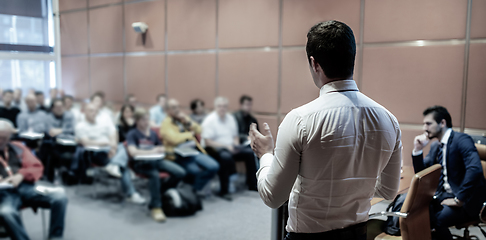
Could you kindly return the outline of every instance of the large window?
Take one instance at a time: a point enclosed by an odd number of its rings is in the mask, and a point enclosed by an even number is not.
[[[53,15],[52,0],[0,0],[0,88],[7,89],[12,89],[21,88],[24,92],[33,89],[47,93],[49,89],[58,87],[56,64],[59,58],[55,48],[55,24]]]

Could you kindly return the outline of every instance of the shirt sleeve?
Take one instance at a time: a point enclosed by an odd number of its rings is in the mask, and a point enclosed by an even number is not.
[[[86,137],[86,132],[87,132],[85,128],[84,129],[84,125],[82,121],[81,123],[78,123],[75,128],[75,136],[77,139],[81,139]]]
[[[402,153],[401,130],[397,127],[397,140],[392,154],[387,164],[382,172],[378,178],[375,188],[375,197],[380,197],[385,199],[390,200],[394,199],[398,191],[400,182],[400,174],[402,158]]]
[[[305,132],[301,117],[293,110],[285,117],[279,128],[274,154],[265,154],[260,161],[261,168],[257,171],[258,191],[262,199],[266,205],[272,208],[278,208],[289,199],[291,190],[299,172],[301,155],[305,136]]]
[[[215,133],[209,118],[207,118],[203,121],[202,126],[202,130],[201,137],[204,139],[214,139],[215,135]]]
[[[138,146],[137,142],[138,142],[137,136],[136,135],[134,131],[135,130],[131,130],[127,135],[126,139],[128,147],[129,146]]]

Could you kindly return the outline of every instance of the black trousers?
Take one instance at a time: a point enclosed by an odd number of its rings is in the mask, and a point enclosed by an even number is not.
[[[469,216],[463,207],[452,207],[441,205],[442,201],[449,198],[454,198],[453,194],[444,191],[436,195],[437,197],[432,202],[430,208],[430,214],[431,228],[436,230],[432,234],[433,239],[442,240],[453,240],[452,235],[450,231],[449,232],[449,227],[453,226],[470,221],[474,220],[478,217],[473,217]]]
[[[290,232],[286,234],[285,240],[344,240],[367,240],[367,235],[366,222],[363,223],[361,223],[341,229],[333,230],[325,232],[317,233],[296,233]]]
[[[221,188],[220,195],[227,194],[229,189],[229,178],[232,174],[236,173],[235,161],[244,161],[246,166],[247,184],[250,190],[256,190],[256,162],[254,154],[251,148],[243,148],[239,149],[232,153],[226,149],[222,148],[218,149],[210,148],[206,148],[209,155],[218,161],[220,168],[218,172]]]
[[[53,182],[55,177],[55,169],[61,167],[69,168],[70,164],[75,152],[76,148],[75,146],[62,146],[55,143],[54,140],[44,140],[40,148],[39,153],[39,157],[42,162],[44,166],[44,176],[48,181]]]

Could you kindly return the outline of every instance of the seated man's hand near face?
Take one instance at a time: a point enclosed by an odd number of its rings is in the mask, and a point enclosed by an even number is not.
[[[260,158],[265,154],[268,153],[273,154],[274,148],[274,142],[273,137],[271,133],[270,128],[267,123],[264,123],[264,135],[257,130],[257,125],[253,122],[250,127],[250,130],[249,135],[251,143],[251,147],[259,159]]]

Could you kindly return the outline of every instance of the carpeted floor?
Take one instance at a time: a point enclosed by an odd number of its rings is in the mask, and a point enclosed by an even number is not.
[[[199,212],[195,216],[170,218],[164,223],[156,223],[150,219],[148,210],[145,206],[123,203],[118,195],[112,192],[117,189],[106,189],[98,190],[99,195],[96,199],[90,196],[91,186],[83,187],[77,189],[73,187],[66,188],[69,201],[66,223],[65,240],[148,240],[155,239],[159,240],[168,239],[173,240],[236,239],[270,239],[271,209],[264,205],[257,192],[241,191],[234,195],[234,200],[230,202],[214,197],[203,200],[204,210]],[[24,223],[29,234],[33,240],[42,240],[42,213],[35,214],[29,209],[25,209],[22,214]],[[46,222],[49,218],[49,211],[45,211]]]
[[[199,212],[195,216],[170,218],[164,223],[157,223],[151,220],[147,207],[123,202],[115,185],[109,188],[98,185],[97,198],[92,197],[93,186],[67,187],[66,192],[69,198],[65,235],[65,240],[149,240],[153,239],[162,240],[168,239],[173,240],[237,240],[241,239],[264,240],[270,239],[271,209],[264,205],[257,192],[239,191],[234,195],[234,200],[229,202],[216,197],[212,197],[204,200],[204,210]],[[22,213],[24,224],[32,240],[43,240],[42,212],[35,214],[29,209],[25,209]],[[383,201],[373,206],[370,212],[384,211],[389,202]],[[471,235],[475,235],[479,239],[486,240],[478,228],[470,228]],[[463,231],[451,227],[452,234],[463,235]],[[49,211],[45,211],[46,224],[48,225]],[[148,198],[147,191],[142,191],[143,195]]]

